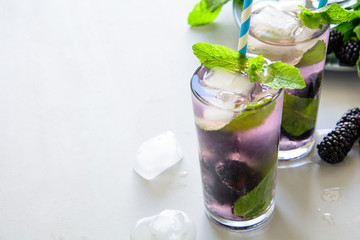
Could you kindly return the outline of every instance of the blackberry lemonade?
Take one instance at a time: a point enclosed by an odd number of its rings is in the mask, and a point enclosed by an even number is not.
[[[251,25],[249,30],[248,51],[265,57],[272,61],[280,61],[294,66],[299,69],[300,73],[306,82],[306,87],[302,89],[291,90],[287,89],[284,94],[284,105],[282,119],[279,160],[295,160],[307,155],[312,149],[314,145],[314,140],[313,138],[318,109],[322,78],[326,57],[326,50],[329,34],[329,25],[324,25],[322,29],[311,29],[301,25],[297,17],[297,13],[301,10],[298,6],[299,2],[290,1],[275,2],[261,1],[260,3],[256,3],[253,8]],[[311,10],[312,6],[306,6]]]
[[[197,69],[192,78],[191,82],[192,98],[195,122],[199,145],[199,155],[205,208],[208,216],[223,225],[242,230],[249,230],[261,226],[272,214],[274,207],[274,196],[281,118],[283,103],[283,90],[275,90],[256,82],[251,83],[246,75],[219,68],[210,69],[202,65]]]

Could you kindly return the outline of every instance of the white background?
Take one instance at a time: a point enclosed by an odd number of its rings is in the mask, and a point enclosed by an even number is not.
[[[360,236],[360,176],[359,149],[358,144],[344,163],[332,166],[316,161],[303,167],[279,170],[275,213],[268,226],[250,234],[235,234],[218,227],[208,220],[204,213],[189,85],[190,78],[199,63],[192,53],[191,45],[201,41],[224,45],[236,49],[239,31],[232,15],[231,3],[227,4],[216,21],[208,26],[192,28],[187,25],[187,16],[197,2],[193,0],[178,1],[156,0],[148,1],[96,0],[1,0],[0,5],[0,240],[118,240],[129,239],[129,234],[138,219],[153,215],[165,209],[177,209],[186,212],[197,226],[197,240],[237,239],[241,237],[255,239],[354,239]],[[141,143],[168,130],[175,132],[183,149],[185,159],[152,182],[145,181],[132,170],[137,149]],[[340,117],[348,108],[360,105],[360,82],[355,72],[325,72],[317,127],[332,128]],[[323,190],[338,187],[340,196],[337,201],[327,202],[322,199]],[[324,219],[324,214],[331,214],[331,220]]]

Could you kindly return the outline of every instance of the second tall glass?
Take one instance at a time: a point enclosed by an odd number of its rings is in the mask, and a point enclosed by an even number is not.
[[[326,57],[326,51],[329,35],[329,25],[325,25],[322,29],[312,29],[302,26],[295,14],[300,10],[296,5],[291,6],[287,1],[267,3],[265,0],[260,3],[255,5],[251,18],[252,23],[249,31],[248,50],[249,51],[258,55],[262,55],[272,61],[281,61],[288,64],[293,65],[298,68],[306,83],[305,89],[289,90],[285,90],[281,130],[281,135],[279,157],[280,163],[282,159],[291,163],[291,166],[301,165],[301,161],[292,161],[297,160],[307,155],[312,149],[314,145],[314,140],[313,138],[317,116],[323,73]]]

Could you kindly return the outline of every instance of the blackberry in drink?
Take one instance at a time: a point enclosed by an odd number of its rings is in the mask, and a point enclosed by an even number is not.
[[[192,77],[191,84],[193,108],[199,146],[199,155],[205,208],[208,216],[223,225],[238,229],[252,229],[262,225],[272,214],[274,207],[274,200],[275,182],[282,110],[283,104],[283,90],[275,90],[257,82],[250,83],[246,74],[235,73],[221,68],[210,69],[202,65],[196,71]]]

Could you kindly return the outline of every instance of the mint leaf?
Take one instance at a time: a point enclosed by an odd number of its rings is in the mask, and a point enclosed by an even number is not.
[[[222,7],[223,5],[229,1],[230,0],[206,0],[206,2],[211,12],[215,11],[218,7]]]
[[[319,40],[314,46],[306,51],[300,61],[296,66],[297,67],[306,66],[321,62],[322,61],[323,61],[326,56],[326,44],[324,40]]]
[[[322,29],[324,23],[325,24],[338,24],[349,21],[351,17],[356,15],[356,13],[343,9],[339,4],[334,3],[334,4],[324,6],[323,8],[318,9],[315,11],[311,11],[305,8],[300,12],[299,18],[302,22],[302,24],[308,27],[313,29],[318,28]]]
[[[209,68],[221,67],[233,71],[238,71],[245,68],[247,63],[247,60],[245,56],[241,56],[240,53],[229,48],[219,45],[214,45],[207,43],[199,42],[201,43],[194,44],[192,48],[194,53],[203,65]]]
[[[285,91],[283,107],[282,124],[282,128],[287,132],[294,136],[299,136],[307,131],[312,129],[315,127],[317,111],[318,109],[319,99],[309,98],[300,98],[300,97],[288,94]]]
[[[264,56],[256,56],[258,57],[250,58],[248,60],[248,68],[244,70],[248,75],[250,82],[254,82],[258,80],[259,76],[259,73],[262,71],[264,62],[265,61],[263,57]]]
[[[357,25],[353,30],[353,31],[355,34],[357,39],[360,39],[360,25]]]
[[[265,85],[274,89],[286,88],[289,89],[301,89],[305,87],[307,87],[303,78],[300,74],[298,69],[295,67],[284,63],[279,61],[277,61],[265,66],[267,68],[267,72],[264,79],[265,79],[262,83]]]
[[[245,55],[224,46],[201,42],[193,45],[193,51],[202,64],[209,68],[221,67],[231,71],[240,72],[240,73],[244,71],[248,73],[249,79],[250,82],[256,81],[261,83],[274,89],[288,88],[289,89],[301,89],[306,86],[305,82],[298,69],[293,66],[280,62],[274,62],[263,67],[264,59],[262,56],[255,57],[248,60]]]
[[[356,63],[357,71],[359,79],[360,77],[360,58],[359,58]]]
[[[334,28],[343,34],[347,33],[348,32],[353,30],[357,25],[355,23],[351,21],[352,22],[345,22],[340,24],[335,27]]]
[[[200,3],[196,4],[193,10],[192,11],[188,16],[188,24],[192,26],[196,26],[208,24],[209,23],[216,19],[221,10],[221,6],[212,11],[210,9],[205,0],[201,0]]]
[[[360,19],[354,19],[354,20],[347,22],[345,22],[336,26],[335,29],[337,30],[344,35],[343,40],[346,41],[352,39],[357,40],[356,34],[354,31],[355,28],[359,25],[360,21]]]
[[[262,212],[266,210],[270,205],[272,200],[275,174],[274,173],[276,166],[272,167],[265,177],[260,183],[260,184],[251,191],[246,195],[241,197],[235,202],[234,207],[234,213],[239,216],[246,218],[253,218],[258,216]]]
[[[249,129],[262,124],[267,117],[271,114],[275,107],[276,101],[276,100],[267,105],[265,105],[265,104],[271,100],[272,99],[270,96],[269,98],[265,98],[260,102],[255,105],[250,105],[245,108],[249,110],[247,111],[243,111],[229,122],[229,123],[222,128],[222,130],[231,132],[235,132]],[[252,109],[260,106],[264,104],[263,108]]]

